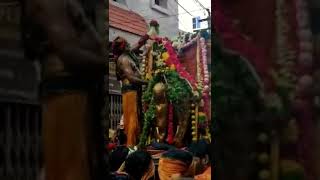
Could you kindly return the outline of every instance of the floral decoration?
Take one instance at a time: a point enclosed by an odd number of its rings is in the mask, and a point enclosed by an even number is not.
[[[173,105],[170,103],[168,107],[168,127],[167,140],[168,144],[173,144],[174,133],[173,128]]]

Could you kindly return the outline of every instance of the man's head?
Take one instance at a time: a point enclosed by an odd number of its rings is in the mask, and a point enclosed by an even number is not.
[[[199,142],[191,144],[189,148],[188,147],[188,151],[192,153],[194,157],[198,162],[197,163],[197,167],[198,171],[203,171],[206,167],[210,165],[211,158],[210,154],[210,150],[209,143],[208,143],[204,140],[200,140]]]
[[[128,156],[125,162],[125,172],[129,174],[129,176],[135,180],[139,180],[142,179],[142,178],[148,170],[149,170],[152,159],[151,155],[144,151],[141,151],[139,150],[134,152]]]
[[[112,44],[112,51],[115,56],[119,56],[124,52],[129,49],[129,45],[127,41],[122,37],[118,36],[117,39],[116,37]]]
[[[127,136],[125,134],[123,129],[119,129],[117,132],[117,138],[119,142],[120,145],[125,145],[127,140]]]
[[[111,170],[112,172],[116,171],[120,168],[121,164],[125,161],[127,156],[129,152],[129,149],[127,147],[123,146],[118,146],[116,149],[111,152],[109,162],[110,160]]]

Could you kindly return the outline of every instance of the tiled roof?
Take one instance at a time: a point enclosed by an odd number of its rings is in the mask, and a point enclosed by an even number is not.
[[[132,11],[126,10],[122,8],[116,6],[110,3],[109,4],[109,25],[112,27],[125,31],[138,35],[142,36],[143,35],[147,32],[147,24],[143,17],[136,13]]]

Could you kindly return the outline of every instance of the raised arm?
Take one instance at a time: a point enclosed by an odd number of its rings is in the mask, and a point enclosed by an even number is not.
[[[135,52],[135,53],[139,51],[139,50],[146,42],[149,38],[149,35],[147,34],[143,36],[142,36],[137,44],[135,44],[131,50],[131,51]]]

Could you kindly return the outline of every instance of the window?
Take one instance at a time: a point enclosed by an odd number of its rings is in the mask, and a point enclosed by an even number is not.
[[[120,4],[126,5],[126,1],[124,0],[113,0],[113,2],[116,2]]]
[[[163,8],[166,8],[167,10],[167,0],[155,0],[155,2],[154,3],[159,6]]]
[[[152,9],[162,13],[166,15],[170,15],[168,8],[168,0],[150,0],[151,4],[151,7]]]
[[[192,19],[193,29],[199,29],[200,27],[200,17],[196,17]]]

